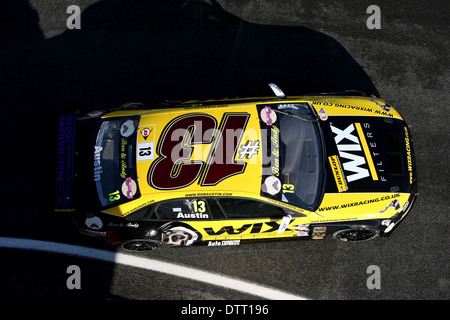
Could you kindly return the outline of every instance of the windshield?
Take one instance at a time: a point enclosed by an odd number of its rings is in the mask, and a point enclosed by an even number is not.
[[[263,163],[261,195],[270,198],[288,203],[312,211],[316,208],[321,196],[323,177],[323,159],[320,129],[313,111],[307,103],[295,103],[291,104],[266,104],[257,106],[261,119],[261,125],[263,148],[266,152],[263,156]]]
[[[110,120],[104,121],[100,127],[94,148],[94,178],[101,206],[116,205],[139,198],[140,194],[137,183],[135,147],[139,117],[128,117],[126,118],[117,118]]]

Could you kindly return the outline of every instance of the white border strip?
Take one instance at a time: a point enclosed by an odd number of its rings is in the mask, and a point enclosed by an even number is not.
[[[39,240],[16,238],[0,237],[0,248],[6,248],[30,250],[71,255],[113,263],[121,264],[129,266],[158,272],[197,281],[238,291],[266,299],[275,300],[306,300],[306,298],[249,282],[193,268],[174,264],[152,259],[146,258],[120,253],[74,245]]]

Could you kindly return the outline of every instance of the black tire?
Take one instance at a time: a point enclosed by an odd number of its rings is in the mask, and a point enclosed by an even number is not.
[[[125,242],[121,244],[121,246],[124,250],[132,252],[141,252],[155,250],[159,248],[159,242],[153,240],[141,239],[136,239],[134,240],[130,240]]]
[[[354,228],[356,229],[348,229],[340,230],[334,233],[333,236],[336,239],[347,242],[362,242],[371,240],[375,238],[379,235],[379,231],[374,229],[363,229],[365,228],[358,229]]]

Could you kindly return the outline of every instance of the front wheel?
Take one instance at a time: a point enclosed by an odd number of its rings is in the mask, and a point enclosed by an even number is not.
[[[334,233],[333,237],[339,240],[349,242],[361,242],[371,240],[375,238],[379,235],[379,231],[374,229],[344,229],[346,230],[341,230]]]

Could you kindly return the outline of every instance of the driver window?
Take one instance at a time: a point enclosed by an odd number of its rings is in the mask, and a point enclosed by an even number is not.
[[[226,217],[231,218],[243,218],[247,217],[251,218],[272,217],[283,216],[286,214],[283,208],[279,207],[266,203],[249,199],[233,198],[220,198],[216,200],[218,205],[223,212]]]

